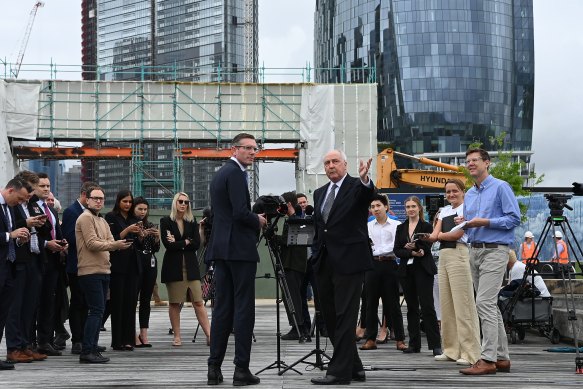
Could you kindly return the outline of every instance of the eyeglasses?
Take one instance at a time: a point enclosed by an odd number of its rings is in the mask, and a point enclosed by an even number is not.
[[[190,201],[188,200],[179,200],[181,199],[177,200],[178,204],[183,205],[189,205],[190,203]]]
[[[106,199],[103,197],[87,197],[90,199],[97,202],[102,202]]]
[[[466,162],[466,165],[471,163],[475,163],[481,160],[483,160],[483,158],[479,157],[476,158],[466,159],[465,164]]]
[[[237,145],[233,147],[239,148],[243,148],[246,151],[251,151],[258,152],[259,150],[259,148],[255,146],[249,146]]]

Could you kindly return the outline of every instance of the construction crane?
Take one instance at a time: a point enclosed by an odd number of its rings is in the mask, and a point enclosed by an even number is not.
[[[33,24],[37,13],[38,9],[39,8],[44,6],[44,2],[40,1],[36,1],[29,15],[29,18],[22,41],[18,56],[15,64],[15,68],[12,72],[14,78],[18,78],[18,77],[28,43],[32,29]]]
[[[245,0],[244,5],[244,37],[245,43],[244,50],[244,68],[245,66],[244,82],[249,83],[257,82],[257,66],[258,64],[256,60],[257,47],[256,20],[257,16],[258,0]]]

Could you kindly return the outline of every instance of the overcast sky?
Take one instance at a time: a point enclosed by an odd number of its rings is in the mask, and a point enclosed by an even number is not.
[[[535,104],[533,146],[536,173],[546,175],[542,186],[570,186],[573,181],[583,182],[583,83],[581,76],[583,65],[583,0],[534,0],[535,50]],[[300,68],[313,61],[313,20],[315,0],[259,0],[259,41],[260,63],[268,67]],[[46,5],[38,11],[24,60],[25,63],[36,63],[81,64],[81,19],[80,6],[72,6],[81,1],[65,0],[45,0]],[[0,58],[13,62],[18,53],[19,46],[34,0],[0,0]],[[262,180],[261,194],[270,192],[279,193],[294,187],[293,169],[290,164],[261,164],[262,177],[274,169],[278,172],[273,179]],[[302,81],[297,77],[289,76],[289,81]]]

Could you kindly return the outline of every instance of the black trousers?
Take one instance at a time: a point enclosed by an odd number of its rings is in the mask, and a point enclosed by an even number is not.
[[[69,315],[69,299],[67,293],[67,287],[68,281],[66,273],[62,263],[61,263],[58,269],[58,278],[56,288],[55,304],[54,327],[55,336],[59,334],[64,335],[69,335],[64,325]]]
[[[237,367],[244,368],[249,368],[253,330],[255,322],[255,281],[257,262],[215,260],[214,279],[216,283],[214,308],[212,318],[211,333],[210,356],[208,360],[209,365],[221,366],[223,362],[229,337],[233,328],[235,332],[235,355],[234,362]]]
[[[430,275],[418,264],[415,262],[411,265],[407,265],[407,270],[406,277],[401,278],[401,282],[407,307],[407,317],[409,337],[409,347],[420,349],[421,345],[419,305],[423,314],[424,328],[428,343],[429,349],[440,348],[441,343],[436,314],[434,306],[433,289],[434,275]]]
[[[4,258],[0,257],[0,342],[4,331],[7,318],[14,296],[14,290],[15,268],[13,263]]]
[[[52,343],[54,335],[54,322],[56,302],[56,291],[59,275],[59,269],[60,265],[57,259],[53,258],[52,254],[47,254],[48,258],[44,265],[42,276],[42,284],[37,315],[37,341],[39,345],[48,343]]]
[[[354,329],[357,322],[359,306],[359,300],[361,293],[364,273],[348,274],[340,274],[336,273],[325,256],[322,257],[320,266],[316,274],[322,312],[329,336],[334,347],[333,355],[328,367],[327,374],[343,379],[351,380],[352,374],[363,370],[363,366],[358,354],[355,340]]]
[[[137,284],[138,274],[133,272],[128,273],[111,273],[109,286],[110,294],[109,304],[111,317],[111,346],[116,348],[126,345],[135,345],[136,316],[137,294]]]
[[[399,282],[397,274],[398,265],[395,260],[383,261],[374,261],[373,262],[373,270],[366,272],[365,277],[366,300],[367,302],[366,312],[367,321],[366,326],[367,340],[375,340],[378,333],[378,306],[379,298],[382,298],[383,304],[383,312],[387,312],[393,327],[395,334],[395,339],[399,341],[405,340],[403,320],[399,298]]]
[[[150,303],[157,277],[157,267],[155,261],[153,267],[151,266],[152,262],[151,256],[140,255],[141,267],[142,271],[139,275],[138,280],[139,308],[139,322],[140,328],[149,328],[149,322],[151,310]]]
[[[69,319],[69,325],[71,332],[71,339],[72,343],[79,343],[83,342],[83,333],[87,316],[88,310],[82,290],[80,289],[78,277],[77,273],[68,273],[69,286],[70,290]]]
[[[304,327],[305,331],[311,330],[311,324],[312,326],[307,299],[307,292],[308,284],[312,285],[314,306],[316,312],[321,312],[320,307],[320,302],[318,286],[311,259],[308,259],[301,289],[302,307]],[[323,329],[326,327],[321,315],[316,315],[316,319],[318,328]]]
[[[288,286],[289,294],[294,310],[297,323],[300,328],[300,335],[304,330],[304,322],[302,304],[302,296],[301,289],[304,277],[304,273],[298,271],[286,269],[285,272],[286,282]],[[291,311],[283,291],[282,292],[282,297],[290,326],[295,327],[295,325]]]

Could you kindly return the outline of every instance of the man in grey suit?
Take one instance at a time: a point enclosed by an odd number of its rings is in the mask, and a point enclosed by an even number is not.
[[[334,350],[326,375],[321,378],[312,378],[312,383],[319,385],[341,385],[348,384],[352,381],[365,381],[365,374],[356,346],[354,331],[356,326],[360,299],[365,271],[372,269],[372,254],[367,227],[368,209],[376,189],[368,176],[371,160],[359,162],[359,178],[351,177],[347,172],[347,162],[345,154],[339,150],[332,150],[326,154],[323,160],[326,174],[330,182],[314,191],[314,215],[315,235],[312,248],[313,258],[313,266],[317,281],[322,312]]]
[[[255,316],[255,277],[259,256],[256,246],[260,229],[267,224],[265,216],[252,213],[247,176],[246,167],[252,164],[258,150],[256,141],[251,134],[240,133],[233,139],[231,148],[232,156],[213,177],[210,188],[212,219],[212,231],[206,254],[207,261],[214,261],[214,278],[216,285],[216,291],[211,330],[210,356],[208,360],[208,385],[217,385],[223,381],[221,368],[231,330],[235,329],[235,370],[232,384],[236,386],[258,384],[260,380],[249,372],[250,355]]]

